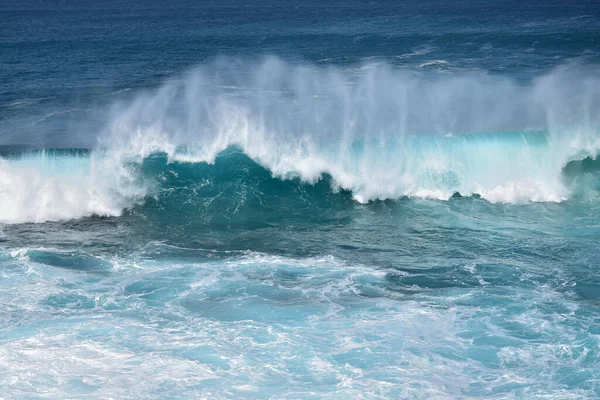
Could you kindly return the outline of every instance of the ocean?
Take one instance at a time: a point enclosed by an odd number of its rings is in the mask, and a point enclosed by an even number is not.
[[[0,399],[600,399],[600,158],[600,2],[593,0],[320,1],[225,1],[5,0],[0,3]]]

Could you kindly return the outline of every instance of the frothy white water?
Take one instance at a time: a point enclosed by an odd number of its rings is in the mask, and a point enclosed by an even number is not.
[[[124,267],[93,279],[79,271],[44,263],[37,249],[23,249],[0,261],[4,283],[0,286],[1,316],[6,326],[0,351],[0,389],[8,398],[22,398],[34,393],[41,398],[172,398],[193,394],[195,398],[284,398],[292,393],[297,398],[509,398],[513,397],[596,398],[598,337],[593,332],[594,321],[589,316],[596,308],[563,290],[564,284],[575,284],[570,274],[560,275],[554,285],[542,285],[543,276],[557,271],[479,264],[465,266],[467,281],[477,277],[495,284],[465,287],[461,277],[453,276],[456,269],[401,271],[351,263],[335,257],[294,258],[251,252],[239,257],[205,263],[180,263],[175,259],[163,261],[127,259],[117,260]],[[420,283],[441,283],[440,289],[398,283],[401,276],[430,277]]]
[[[146,195],[146,189],[134,172],[125,165],[110,158],[81,155],[56,155],[50,151],[37,153],[25,154],[17,158],[0,158],[0,223],[40,222],[71,219],[94,215],[107,216],[120,215],[123,209],[134,204]]]

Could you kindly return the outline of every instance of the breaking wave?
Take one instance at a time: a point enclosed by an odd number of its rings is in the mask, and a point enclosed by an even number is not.
[[[216,201],[225,201],[259,178],[277,188],[289,181],[306,188],[319,183],[329,194],[347,196],[360,203],[405,197],[423,197],[447,200],[457,193],[463,196],[478,195],[491,202],[521,203],[530,201],[559,202],[575,196],[597,196],[595,160],[600,148],[600,80],[596,66],[565,66],[530,82],[479,74],[441,76],[371,64],[352,69],[289,64],[272,57],[257,63],[228,59],[217,60],[170,81],[154,91],[138,93],[132,100],[116,103],[107,116],[107,123],[98,135],[98,146],[91,150],[41,150],[25,152],[4,152],[0,161],[0,223],[37,222],[77,218],[92,215],[115,216],[150,199],[161,199],[175,189],[209,187],[216,192],[228,181],[237,189]],[[191,190],[186,201],[193,205],[195,192]]]

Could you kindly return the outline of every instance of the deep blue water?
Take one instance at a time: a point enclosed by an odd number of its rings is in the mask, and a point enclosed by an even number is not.
[[[355,399],[392,398],[595,399],[600,397],[600,130],[600,3],[593,1],[347,1],[199,2],[182,0],[150,1],[0,1],[0,399],[70,398],[312,398]]]

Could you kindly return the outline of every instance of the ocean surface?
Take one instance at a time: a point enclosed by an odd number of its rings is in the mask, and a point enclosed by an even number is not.
[[[0,399],[600,399],[600,158],[600,2],[593,0],[255,1],[4,0],[0,2]]]

